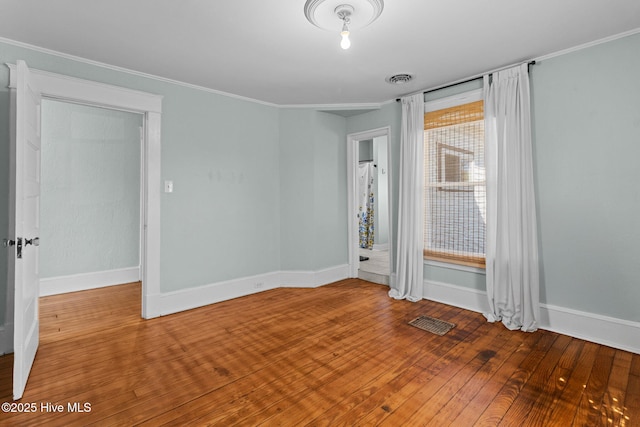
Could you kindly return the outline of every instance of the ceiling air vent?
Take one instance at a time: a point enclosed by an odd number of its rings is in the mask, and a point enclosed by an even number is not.
[[[403,84],[407,83],[413,79],[413,76],[409,74],[397,74],[386,78],[386,81],[391,84]]]

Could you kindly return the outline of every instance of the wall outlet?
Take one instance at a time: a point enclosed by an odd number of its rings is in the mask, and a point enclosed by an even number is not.
[[[263,288],[264,284],[263,282],[259,282],[255,283],[254,287],[257,289],[259,289]]]

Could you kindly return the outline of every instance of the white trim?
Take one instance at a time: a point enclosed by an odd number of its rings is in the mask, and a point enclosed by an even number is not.
[[[9,278],[14,276],[15,262],[14,263],[15,250],[5,250],[7,262],[6,291],[5,317],[3,320],[4,333],[0,333],[0,347],[8,350],[5,352],[13,352],[14,342],[14,315],[15,287],[14,283],[9,283]],[[16,189],[12,182],[15,172],[15,166],[14,162],[10,162],[9,167],[9,205],[7,210],[8,218],[8,226],[7,230],[11,234],[5,237],[9,238],[15,229],[15,211]],[[9,130],[10,140],[14,139],[16,134],[16,90],[9,90]],[[15,159],[15,144],[9,143],[9,159]]]
[[[13,338],[14,326],[12,321],[1,326],[0,327],[0,355],[8,354],[13,352],[14,336]]]
[[[157,296],[157,307],[154,303],[154,309],[161,316],[180,312],[235,298],[241,297],[277,287],[279,280],[278,272],[265,274],[219,282],[199,287],[169,292]]]
[[[156,317],[150,305],[153,297],[160,294],[161,224],[160,214],[161,206],[160,200],[161,196],[161,114],[157,112],[147,112],[145,123],[145,139],[144,154],[145,164],[143,182],[144,204],[143,217],[144,225],[142,230],[144,238],[141,243],[141,269],[142,291],[142,317],[146,319]]]
[[[281,271],[279,281],[281,287],[310,288],[314,288],[338,281],[349,277],[349,267],[348,263],[343,265],[337,266],[317,271]]]
[[[359,157],[358,135],[347,135],[347,207],[348,243],[348,253],[349,277],[354,278],[358,276],[359,260],[359,255],[357,250],[358,234],[358,228],[356,223],[358,216],[358,208],[356,199],[357,189],[357,172],[356,167]]]
[[[53,73],[36,69],[30,69],[31,74],[38,87],[43,88],[43,95],[47,97],[62,100],[81,101],[92,105],[125,108],[138,112],[161,112],[162,96],[125,88]],[[9,88],[15,88],[16,82],[15,64],[7,64],[10,70]]]
[[[640,322],[634,322],[625,320],[548,304],[540,304],[540,328],[562,334],[635,353],[640,355]],[[424,280],[423,298],[485,314],[488,310],[487,292],[439,282]]]
[[[287,104],[277,105],[278,108],[299,109],[312,109],[321,111],[326,112],[330,112],[333,110],[341,111],[358,110],[365,110],[376,111],[381,109],[381,103],[351,103],[347,104]]]
[[[360,103],[338,104],[284,104],[280,105],[218,90],[206,87],[171,79],[152,74],[145,73],[84,58],[10,39],[2,37],[0,37],[0,42],[26,49],[102,68],[162,82],[205,92],[240,100],[277,108],[304,108],[334,110],[350,110],[367,109],[373,111],[381,109],[382,105],[395,101],[394,99],[378,103]]]
[[[374,110],[379,109],[384,105],[396,102],[395,98],[378,103],[328,104],[323,105],[303,104],[286,104],[280,105],[238,95],[184,82],[108,64],[80,57],[6,38],[0,36],[0,42],[54,56],[115,71],[189,88],[255,103],[280,108],[305,108],[328,109],[347,109],[370,108]],[[640,32],[640,27],[632,30],[593,41],[532,59],[534,61],[541,61],[570,53],[630,36]],[[460,83],[513,66],[518,65],[520,62],[472,76],[418,91],[405,96],[432,91]]]
[[[545,304],[541,304],[541,328],[582,339],[635,353],[640,355],[640,322],[634,322],[602,315],[580,311],[568,308]]]
[[[158,316],[168,315],[200,307],[227,300],[257,293],[270,289],[290,287],[314,288],[347,278],[348,265],[342,265],[317,271],[289,271],[268,273],[215,283],[199,287],[175,291],[151,296],[150,301],[151,312]]]
[[[425,280],[423,288],[423,298],[462,308],[473,311],[483,313],[487,312],[489,307],[486,292],[461,286],[453,285],[440,282]]]
[[[640,27],[635,29],[600,39],[585,43],[569,48],[538,57],[533,59],[535,61],[541,61],[564,55],[572,53],[581,50],[603,44],[640,33]]]
[[[40,279],[40,296],[46,296],[99,288],[140,281],[140,267],[127,268],[96,272],[78,274]]]
[[[435,86],[430,87],[422,90],[403,95],[401,97],[414,95],[416,94],[436,91],[451,86],[464,83],[473,80],[482,78],[485,75],[492,74],[521,64],[525,62],[538,62],[567,54],[584,49],[630,36],[640,32],[640,27],[632,30],[593,41],[589,42],[563,50],[555,52],[528,60],[524,60],[467,77]]]
[[[142,113],[145,115],[145,130],[144,159],[146,163],[144,170],[143,191],[146,207],[142,213],[144,226],[144,240],[141,247],[144,249],[141,255],[142,301],[142,317],[147,318],[155,317],[147,312],[149,301],[160,294],[160,203],[161,181],[160,169],[161,165],[161,122],[162,96],[115,86],[66,76],[39,70],[32,69],[31,73],[43,96],[117,109]],[[15,64],[6,64],[10,69],[10,82],[15,82]]]
[[[483,89],[476,89],[474,90],[468,91],[446,97],[424,102],[424,112],[426,113],[473,102],[479,101],[483,99]]]
[[[233,98],[247,101],[278,108],[277,104],[270,103],[209,88],[176,80],[112,65],[105,63],[88,59],[41,47],[1,37],[0,42],[54,56],[118,72],[124,73],[180,86]]]
[[[360,103],[338,104],[294,104],[290,105],[286,104],[281,105],[210,88],[143,72],[138,71],[80,57],[14,40],[0,37],[0,42],[26,49],[98,67],[114,71],[162,82],[227,97],[271,107],[282,108],[307,108],[323,110],[355,110],[364,109],[374,111],[380,109],[382,105],[394,101],[392,100],[381,103]]]
[[[484,268],[475,267],[464,265],[444,262],[440,261],[430,260],[424,259],[424,265],[427,265],[440,268],[444,268],[453,270],[457,270],[469,272],[479,274],[486,275],[486,269]]]

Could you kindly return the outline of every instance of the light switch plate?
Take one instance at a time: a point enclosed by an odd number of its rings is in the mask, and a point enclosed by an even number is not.
[[[167,193],[172,193],[173,191],[173,181],[167,180],[164,183],[164,192]]]

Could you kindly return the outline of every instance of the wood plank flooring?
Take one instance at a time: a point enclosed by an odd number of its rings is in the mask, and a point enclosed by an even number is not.
[[[488,324],[480,314],[428,301],[414,303],[389,299],[386,287],[354,278],[315,289],[277,289],[151,320],[140,320],[140,284],[134,284],[41,298],[41,343],[22,402],[37,404],[36,413],[0,413],[0,425],[107,426],[219,425],[224,426],[423,426],[640,426],[640,356],[546,331],[527,333],[509,331],[500,324]],[[456,328],[441,337],[410,326],[406,323],[422,314],[456,323]],[[11,402],[11,355],[0,357],[0,402]],[[46,412],[47,403],[64,405],[63,412]],[[90,411],[70,412],[67,405],[71,404]]]

